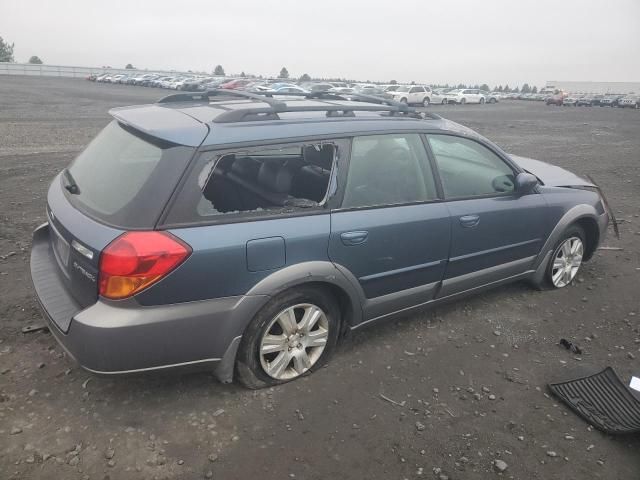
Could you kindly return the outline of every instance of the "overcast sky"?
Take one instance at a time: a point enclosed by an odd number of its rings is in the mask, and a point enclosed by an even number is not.
[[[386,81],[391,79],[431,83],[478,83],[520,85],[525,82],[539,86],[550,80],[640,81],[640,0],[532,0],[527,2],[494,0],[421,1],[329,0],[296,1],[246,0],[126,0],[0,0],[0,36],[15,44],[15,61],[24,62],[36,54],[49,64],[124,67],[128,62],[139,68],[211,71],[216,64],[222,64],[228,74],[244,72],[275,76],[285,65],[293,77],[306,73],[312,76],[342,77]]]

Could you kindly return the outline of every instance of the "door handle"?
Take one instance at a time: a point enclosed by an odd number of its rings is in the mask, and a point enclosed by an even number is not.
[[[341,240],[344,245],[349,246],[359,245],[360,244],[365,243],[368,237],[368,231],[352,231],[350,232],[345,232],[340,235]]]
[[[480,220],[480,219],[479,215],[467,215],[460,217],[459,221],[462,226],[468,228],[474,227],[478,225]]]

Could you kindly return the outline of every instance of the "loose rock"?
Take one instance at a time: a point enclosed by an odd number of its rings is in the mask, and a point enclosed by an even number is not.
[[[497,471],[499,472],[503,472],[507,470],[508,466],[508,464],[502,460],[498,459],[497,458],[494,462],[494,466]]]

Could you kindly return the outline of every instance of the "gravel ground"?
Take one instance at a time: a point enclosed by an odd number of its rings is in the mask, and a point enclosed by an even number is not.
[[[22,326],[41,322],[30,282],[28,262],[31,230],[44,220],[45,193],[49,181],[109,120],[109,107],[153,101],[165,92],[135,87],[94,84],[82,80],[2,76],[0,84],[0,478],[41,479],[213,478],[222,479],[273,478],[426,479],[638,479],[640,475],[640,438],[607,436],[591,428],[547,394],[546,383],[612,365],[626,382],[631,374],[640,375],[639,283],[640,279],[640,111],[605,108],[547,107],[539,103],[508,101],[495,105],[435,106],[429,109],[477,130],[508,150],[592,175],[606,191],[621,223],[621,240],[610,235],[605,244],[622,250],[600,250],[571,287],[555,292],[537,292],[519,283],[440,308],[376,326],[345,338],[330,364],[313,375],[277,388],[255,391],[215,382],[209,373],[103,378],[86,373],[66,357],[48,332],[21,334]],[[585,351],[580,357],[557,346],[561,337],[575,340]]]

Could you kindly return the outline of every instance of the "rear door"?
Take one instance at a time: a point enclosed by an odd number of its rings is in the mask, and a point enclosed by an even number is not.
[[[427,138],[437,166],[451,218],[451,253],[439,297],[443,297],[521,274],[530,269],[550,230],[550,225],[546,219],[547,205],[542,195],[535,193],[522,195],[515,191],[515,176],[517,172],[513,166],[490,148],[473,139],[443,134],[429,134]]]
[[[366,300],[363,308],[366,321],[431,300],[440,284],[446,266],[450,237],[450,221],[447,208],[440,200],[429,161],[420,134],[392,134],[357,137],[353,139],[352,151],[342,200],[338,208],[332,209],[329,255],[334,263],[350,272],[362,289]]]
[[[411,103],[420,103],[423,101],[424,93],[424,88],[422,87],[415,86],[410,89],[408,102]]]

